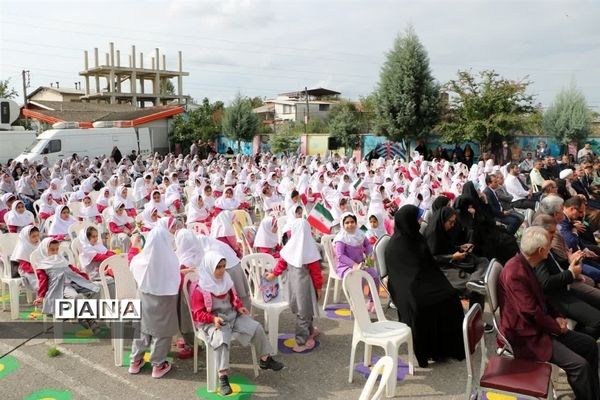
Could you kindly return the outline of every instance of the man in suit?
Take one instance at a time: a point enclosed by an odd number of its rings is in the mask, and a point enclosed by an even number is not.
[[[501,313],[500,329],[511,345],[516,358],[520,358],[553,363],[565,370],[570,385],[577,399],[600,399],[600,392],[598,378],[598,346],[593,338],[585,334],[569,330],[565,319],[544,298],[542,288],[533,271],[547,258],[550,251],[551,239],[546,231],[540,227],[531,227],[524,231],[520,245],[521,251],[507,262],[499,277],[498,288],[498,297]]]
[[[487,174],[485,181],[487,186],[483,191],[487,199],[487,202],[493,213],[495,220],[506,226],[507,232],[513,235],[517,232],[523,221],[523,219],[508,210],[504,210],[496,193],[496,189],[498,189],[498,180],[495,175]]]
[[[582,282],[583,278],[582,261],[585,255],[583,251],[578,251],[572,254],[569,261],[563,262],[551,250],[548,258],[540,265],[534,271],[550,304],[556,308],[560,313],[577,322],[577,331],[587,334],[597,340],[600,336],[600,289],[588,285]],[[553,238],[557,230],[557,224],[553,216],[545,214],[539,214],[533,222],[533,226],[539,226],[545,229]],[[582,287],[586,288],[586,292],[581,292],[572,286]],[[590,292],[589,297],[586,293]]]

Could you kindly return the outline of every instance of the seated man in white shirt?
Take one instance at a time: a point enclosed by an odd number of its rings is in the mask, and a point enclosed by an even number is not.
[[[541,160],[537,160],[534,162],[534,166],[530,173],[530,178],[532,187],[537,191],[541,190],[542,187],[544,182],[544,178],[542,176],[540,171],[543,166],[543,161]]]
[[[505,187],[509,194],[513,196],[513,200],[511,204],[514,208],[525,209],[529,208],[530,209],[535,210],[536,201],[534,197],[532,189],[527,189],[524,183],[518,177],[520,171],[518,163],[511,163],[508,167],[508,173],[505,180]]]

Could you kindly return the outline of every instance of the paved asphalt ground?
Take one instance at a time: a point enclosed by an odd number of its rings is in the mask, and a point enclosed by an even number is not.
[[[10,353],[19,363],[18,369],[3,377],[0,365],[0,400],[23,399],[32,393],[47,388],[70,391],[75,399],[197,399],[196,391],[205,385],[204,352],[200,351],[200,370],[194,375],[192,359],[175,360],[173,370],[161,379],[153,379],[148,370],[136,376],[129,375],[126,368],[114,366],[112,349],[110,341],[104,340],[93,343],[62,344],[57,347],[63,354],[51,359],[47,354],[54,341],[35,339]],[[335,399],[346,400],[357,399],[366,380],[362,375],[355,374],[354,383],[348,383],[348,368],[353,322],[348,320],[323,318],[317,324],[321,331],[320,346],[311,353],[304,355],[278,353],[277,358],[286,364],[286,368],[279,372],[261,371],[259,378],[254,378],[250,363],[251,357],[249,348],[234,347],[231,355],[232,375],[240,375],[247,378],[256,387],[252,399]],[[466,376],[465,362],[448,361],[432,365],[429,369],[415,368],[415,376],[408,376],[396,387],[396,399],[464,399]],[[280,333],[293,333],[293,315],[288,312],[281,315]],[[21,344],[23,340],[5,339],[0,341],[0,356]],[[560,399],[569,399],[566,380],[563,373],[556,384]],[[5,322],[10,319],[10,312],[0,312],[0,321]],[[402,359],[407,360],[407,349],[404,345],[399,353]],[[388,318],[397,319],[395,311],[387,310]],[[358,346],[357,359],[362,360],[362,345]],[[491,346],[494,335],[486,335],[486,339]],[[382,352],[374,347],[374,356]],[[493,397],[499,400],[508,398]]]

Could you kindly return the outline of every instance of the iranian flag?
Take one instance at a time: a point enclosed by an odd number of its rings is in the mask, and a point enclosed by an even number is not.
[[[322,233],[327,234],[331,233],[331,229],[334,224],[334,219],[332,215],[328,209],[319,201],[313,208],[310,212],[307,219],[310,225]]]
[[[362,183],[363,182],[362,178],[359,178],[353,185],[354,189],[357,190],[358,190],[358,188]]]

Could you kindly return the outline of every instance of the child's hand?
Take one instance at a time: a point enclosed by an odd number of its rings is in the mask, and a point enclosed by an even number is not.
[[[276,275],[270,272],[269,272],[264,275],[265,279],[269,280],[267,281],[272,281],[276,279],[277,278]]]
[[[141,236],[139,235],[134,235],[131,241],[131,243],[132,247],[139,248],[141,248]]]
[[[186,274],[191,272],[195,272],[197,270],[194,268],[183,268],[185,269],[181,269],[180,272],[185,275]]]
[[[33,305],[36,306],[41,305],[43,302],[44,298],[43,297],[39,297],[37,298],[33,301]]]
[[[246,308],[245,307],[241,307],[238,311],[242,314],[244,315],[248,315],[249,314],[249,310]]]
[[[214,317],[213,321],[216,328],[216,329],[220,329],[224,324],[224,322],[222,318],[218,317]]]

